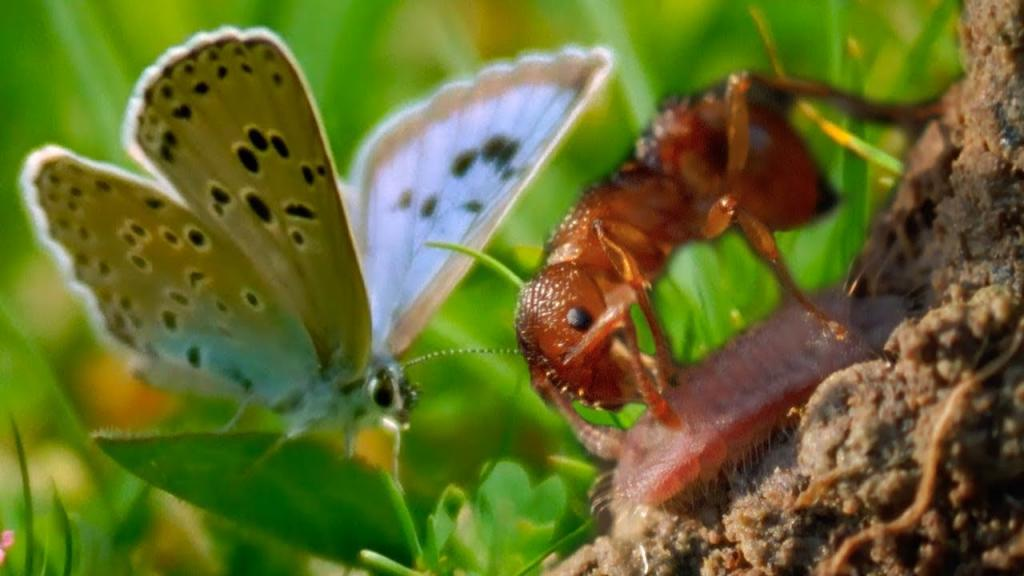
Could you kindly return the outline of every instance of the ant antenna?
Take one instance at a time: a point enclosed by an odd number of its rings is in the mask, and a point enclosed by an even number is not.
[[[450,349],[431,352],[402,363],[401,364],[404,369],[414,365],[440,358],[458,355],[520,355],[518,348],[459,348],[457,349]]]

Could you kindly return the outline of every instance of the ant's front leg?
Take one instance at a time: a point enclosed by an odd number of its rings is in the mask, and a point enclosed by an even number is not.
[[[604,460],[615,460],[620,456],[624,433],[620,430],[597,426],[588,422],[577,413],[570,400],[563,395],[551,383],[547,376],[541,373],[536,373],[531,378],[533,386],[541,395],[553,403],[558,408],[569,423],[580,443],[592,454]]]
[[[654,415],[665,425],[677,429],[682,425],[674,411],[661,394],[667,387],[666,376],[674,371],[674,363],[670,354],[666,337],[654,312],[653,305],[649,297],[649,285],[634,258],[623,248],[608,236],[601,221],[595,221],[592,227],[603,249],[619,276],[631,290],[634,301],[642,312],[651,332],[655,346],[655,358],[657,367],[654,371],[655,382],[652,384],[649,379],[650,372],[643,366],[642,356],[633,331],[625,329],[624,342],[629,350],[629,359],[632,371],[636,374],[638,389]],[[622,312],[628,315],[628,307]]]

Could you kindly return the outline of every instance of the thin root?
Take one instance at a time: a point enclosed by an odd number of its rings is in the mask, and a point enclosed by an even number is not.
[[[921,481],[910,506],[896,519],[872,525],[845,539],[821,574],[836,575],[852,572],[852,568],[849,564],[849,559],[864,544],[875,541],[885,536],[893,536],[905,533],[915,528],[922,516],[928,509],[935,492],[943,454],[942,446],[958,415],[963,413],[965,401],[982,383],[1004,367],[1018,351],[1024,338],[1024,319],[1018,325],[1011,344],[1006,351],[984,368],[958,383],[944,402],[930,438]]]

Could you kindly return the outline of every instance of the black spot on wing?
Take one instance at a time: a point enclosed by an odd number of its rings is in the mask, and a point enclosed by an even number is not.
[[[271,223],[273,219],[273,215],[269,207],[260,196],[253,192],[247,194],[245,198],[248,205],[251,210],[259,219],[265,223]]]
[[[411,206],[413,197],[413,191],[410,189],[405,189],[401,194],[398,200],[396,208],[403,210],[407,209]]]
[[[173,247],[176,247],[180,245],[180,239],[177,234],[172,231],[168,229],[163,229],[162,232],[163,237],[166,242]]]
[[[251,149],[243,145],[237,147],[236,152],[239,160],[244,168],[248,171],[254,174],[259,173],[259,162],[252,149]]]
[[[192,270],[188,272],[188,279],[190,287],[194,290],[199,288],[206,278],[206,275],[202,272],[198,270]]]
[[[252,309],[257,310],[262,310],[262,303],[257,294],[250,290],[243,290],[243,297],[245,301]]]
[[[424,218],[429,218],[433,216],[436,210],[438,200],[436,195],[429,195],[420,206],[420,216]]]
[[[178,324],[178,319],[176,314],[172,311],[167,310],[162,312],[161,317],[162,322],[165,328],[169,331],[173,332],[177,330]]]
[[[476,214],[481,212],[483,208],[483,204],[477,200],[472,200],[465,202],[461,207],[468,212]]]
[[[481,154],[484,161],[492,164],[496,167],[501,169],[506,168],[519,149],[519,142],[502,135],[496,135],[487,140],[481,150]]]
[[[281,158],[285,159],[289,157],[290,152],[285,141],[281,136],[276,134],[272,134],[270,139],[271,143],[275,150]]]
[[[226,190],[215,184],[210,186],[210,193],[212,198],[217,204],[224,205],[230,203],[231,197]]]
[[[168,293],[168,297],[177,304],[184,307],[188,306],[190,302],[187,296],[178,291],[174,290],[170,290]]]
[[[194,228],[190,228],[187,232],[187,236],[191,244],[196,248],[201,248],[205,246],[207,242],[207,239],[204,233],[198,229]]]
[[[313,209],[306,205],[301,203],[293,203],[287,205],[285,208],[285,213],[295,218],[309,220],[316,220],[316,214]]]
[[[452,175],[458,178],[462,178],[472,167],[479,155],[479,151],[475,149],[469,149],[462,152],[455,157],[450,168]]]
[[[188,361],[191,366],[195,368],[199,368],[201,364],[201,359],[199,347],[193,346],[188,348],[186,355]]]
[[[249,140],[256,149],[260,151],[267,151],[269,144],[266,138],[258,128],[250,128],[247,133]]]

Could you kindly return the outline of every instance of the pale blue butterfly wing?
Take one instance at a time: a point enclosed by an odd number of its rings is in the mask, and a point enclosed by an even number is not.
[[[370,342],[369,307],[356,253],[343,209],[332,160],[313,101],[299,69],[283,44],[269,32],[226,30],[198,36],[182,48],[169,52],[144,75],[128,113],[124,139],[137,160],[165,178],[206,226],[223,231],[244,249],[257,273],[278,289],[287,306],[296,312],[309,333],[326,376],[340,379],[362,377],[368,358]]]
[[[254,397],[271,406],[287,397],[295,382],[305,382],[317,366],[317,356],[308,335],[297,314],[286,306],[276,287],[258,274],[252,260],[222,230],[202,222],[155,183],[144,181],[111,166],[86,161],[61,148],[49,146],[29,156],[22,180],[40,231],[48,231],[48,241],[93,304],[97,319],[115,339],[153,367],[179,376],[163,385],[243,398]]]
[[[374,352],[378,356],[398,355],[404,350],[466,271],[472,260],[426,244],[431,241],[450,242],[481,249],[520,192],[544,164],[611,70],[611,54],[605,50],[568,48],[554,54],[525,56],[511,63],[491,66],[469,81],[445,85],[435,96],[387,120],[362,148],[358,155],[352,181],[356,196],[349,201],[371,300]]]

